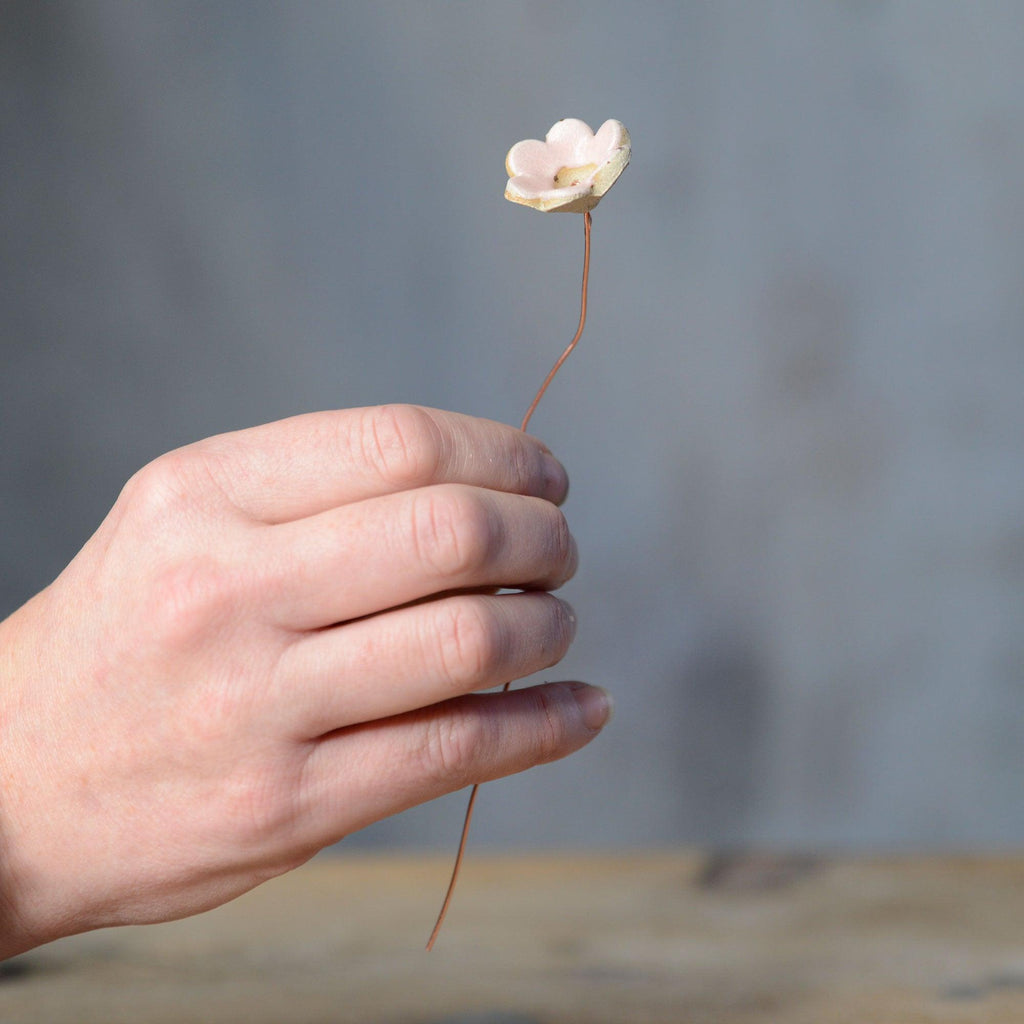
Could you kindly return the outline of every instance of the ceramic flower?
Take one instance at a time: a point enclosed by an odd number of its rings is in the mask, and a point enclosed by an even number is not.
[[[548,133],[544,142],[532,139],[519,142],[507,153],[506,164],[509,179],[505,192],[506,199],[543,211],[583,212],[584,248],[579,322],[574,336],[547,374],[523,418],[520,429],[526,432],[533,414],[552,381],[580,340],[586,323],[592,223],[591,212],[629,163],[631,152],[630,135],[618,120],[607,120],[595,134],[581,119],[564,119],[557,122]],[[432,950],[448,911],[462,862],[480,783],[472,786],[458,848],[447,891],[426,948]],[[503,689],[507,691],[511,683],[506,682]]]
[[[595,134],[583,120],[569,118],[558,121],[547,134],[545,141],[530,139],[516,143],[506,156],[506,167],[509,178],[504,198],[544,212],[569,212],[584,213],[593,209],[629,163],[631,152],[630,136],[622,123],[612,119],[606,121]]]

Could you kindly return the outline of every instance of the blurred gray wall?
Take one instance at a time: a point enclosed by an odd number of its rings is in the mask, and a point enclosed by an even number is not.
[[[212,434],[312,409],[406,399],[515,422],[577,321],[581,218],[539,215],[502,201],[505,150],[564,116],[623,119],[635,139],[634,163],[595,215],[590,327],[532,424],[571,468],[574,490],[567,507],[584,559],[567,593],[582,617],[578,643],[555,677],[585,677],[615,691],[616,723],[578,758],[487,787],[474,828],[479,845],[722,843],[980,846],[1024,841],[1024,5],[1008,2],[590,2],[172,3],[149,1],[59,3],[0,3],[0,612],[7,613],[54,577],[95,527],[132,471],[166,449]],[[350,843],[453,844],[464,799],[456,796],[375,827]]]

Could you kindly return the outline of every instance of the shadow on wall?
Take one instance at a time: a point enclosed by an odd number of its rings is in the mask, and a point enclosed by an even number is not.
[[[767,701],[767,678],[756,658],[754,645],[738,635],[726,636],[718,634],[697,640],[676,687],[676,721],[685,723],[684,738],[675,751],[674,776],[680,781],[677,805],[680,820],[700,823],[700,831],[724,846],[741,840],[748,830],[750,817],[757,797],[758,740]]]

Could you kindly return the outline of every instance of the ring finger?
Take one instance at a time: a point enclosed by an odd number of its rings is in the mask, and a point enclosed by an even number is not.
[[[547,668],[561,660],[575,636],[575,617],[569,604],[544,592],[495,595],[456,595],[421,603],[304,636],[288,648],[279,664],[280,686],[287,690],[276,706],[288,708],[299,738],[308,739],[347,726],[391,716],[431,705],[475,690],[496,686]]]

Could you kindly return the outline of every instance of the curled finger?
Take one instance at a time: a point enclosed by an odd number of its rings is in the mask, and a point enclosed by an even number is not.
[[[584,746],[598,734],[611,715],[611,700],[603,689],[576,682],[546,684],[508,692],[460,697],[427,709],[344,730],[318,740],[307,762],[303,815],[313,843],[325,845],[378,820],[466,786],[513,774],[566,756]]]
[[[252,536],[269,571],[271,612],[277,624],[293,630],[319,629],[449,591],[485,587],[556,589],[574,575],[578,559],[577,549],[563,514],[555,505],[543,499],[454,484],[446,484],[375,498],[341,507],[297,522],[268,527]]]
[[[563,658],[575,634],[575,615],[567,603],[543,591],[498,595],[456,594],[304,635],[285,652],[278,664],[277,700],[298,736],[307,740],[342,727],[388,717],[427,706],[477,690],[499,686],[551,666]]]

